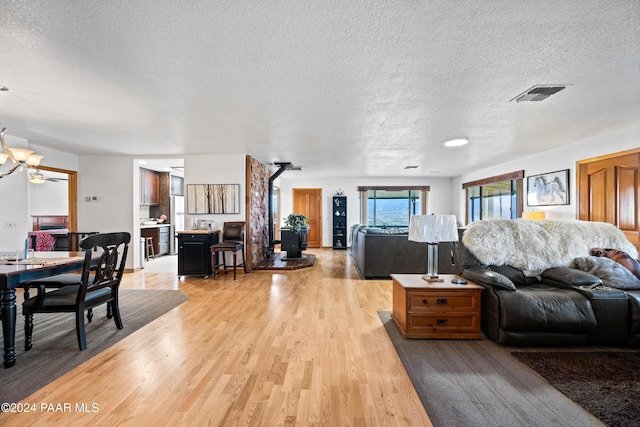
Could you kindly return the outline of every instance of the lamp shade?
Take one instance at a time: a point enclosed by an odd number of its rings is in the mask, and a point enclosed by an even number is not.
[[[522,217],[523,219],[536,220],[544,220],[546,217],[545,212],[537,211],[527,211],[529,212],[524,212],[522,213]]]
[[[13,156],[16,160],[16,161],[25,162],[33,152],[32,150],[21,148],[9,148]]]
[[[437,215],[413,215],[410,219],[409,234],[408,239],[412,241],[433,243],[458,241],[458,229],[455,215],[449,215],[439,214]]]
[[[36,154],[32,154],[27,158],[26,162],[28,165],[33,167],[38,166],[41,160],[41,159],[45,156]]]

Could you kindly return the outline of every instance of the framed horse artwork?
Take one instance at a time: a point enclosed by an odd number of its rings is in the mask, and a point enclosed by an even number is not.
[[[569,169],[562,170],[537,175],[527,176],[527,206],[569,205]]]

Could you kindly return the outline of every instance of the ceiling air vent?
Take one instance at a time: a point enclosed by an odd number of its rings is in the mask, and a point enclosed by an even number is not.
[[[564,89],[567,85],[538,85],[534,86],[523,93],[515,97],[510,101],[523,102],[538,102],[542,101],[546,99],[552,95]]]

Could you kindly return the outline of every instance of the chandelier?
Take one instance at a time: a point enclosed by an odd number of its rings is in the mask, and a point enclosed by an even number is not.
[[[0,170],[0,178],[10,175],[15,175],[24,171],[30,168],[34,168],[39,165],[40,162],[43,157],[42,155],[34,154],[32,150],[21,148],[8,148],[4,139],[5,128],[4,127],[0,133],[0,142],[2,150],[0,153],[0,167],[6,163],[7,159],[11,159],[11,166],[7,171]]]

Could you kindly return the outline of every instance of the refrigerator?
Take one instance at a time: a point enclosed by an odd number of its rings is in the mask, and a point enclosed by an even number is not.
[[[170,254],[177,254],[178,249],[177,240],[177,233],[185,230],[184,196],[170,196],[170,207],[171,217],[170,221],[171,227],[171,233]]]

